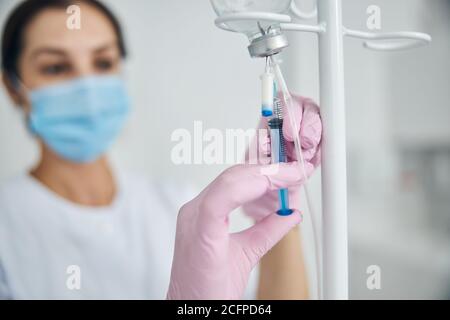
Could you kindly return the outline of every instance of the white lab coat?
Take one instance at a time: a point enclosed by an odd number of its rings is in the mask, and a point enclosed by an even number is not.
[[[194,197],[194,193],[177,185],[152,183],[138,175],[117,173],[116,177],[119,187],[118,195],[111,206],[103,208],[91,208],[74,204],[58,196],[29,175],[23,175],[3,183],[0,188],[0,299],[164,299],[169,282],[175,235],[176,217],[180,206]],[[254,297],[256,275],[253,275],[246,298]]]

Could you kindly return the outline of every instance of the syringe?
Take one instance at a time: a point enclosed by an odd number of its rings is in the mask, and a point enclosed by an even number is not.
[[[271,153],[272,163],[283,163],[287,162],[285,143],[283,135],[283,122],[282,118],[275,117],[268,122],[270,130],[271,144]],[[288,189],[280,189],[279,192],[279,196],[280,208],[277,212],[279,215],[284,216],[290,215],[294,212],[289,207],[289,194]],[[277,112],[274,113],[277,114]]]
[[[266,66],[266,70],[262,77],[262,115],[271,120],[268,120],[268,125],[270,130],[271,150],[271,159],[273,164],[287,162],[286,149],[286,145],[283,133],[283,122],[282,103],[277,97],[276,99],[277,91],[273,73],[271,71],[269,58],[267,59]],[[288,189],[281,189],[279,192],[280,209],[277,211],[278,215],[287,216],[292,214],[293,210],[289,208],[289,193]]]

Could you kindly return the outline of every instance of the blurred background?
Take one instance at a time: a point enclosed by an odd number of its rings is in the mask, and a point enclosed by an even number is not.
[[[343,0],[344,25],[352,29],[367,30],[367,6],[378,5],[381,9],[381,31],[420,31],[428,33],[434,38],[430,46],[408,51],[385,53],[366,51],[359,40],[347,39],[345,43],[348,145],[350,280],[350,297],[354,299],[450,299],[450,7],[450,0]],[[263,61],[250,59],[246,47],[248,43],[245,36],[225,32],[214,27],[215,15],[209,1],[153,0],[103,0],[121,17],[131,54],[126,71],[130,91],[134,101],[133,114],[124,134],[110,155],[117,165],[142,173],[153,179],[163,179],[192,184],[201,189],[224,169],[226,165],[174,165],[171,160],[171,151],[175,144],[170,137],[175,129],[184,128],[193,133],[195,120],[201,120],[205,129],[247,129],[256,127],[259,111],[259,76],[263,69]],[[37,148],[25,128],[23,116],[0,91],[0,180],[28,170],[37,160]],[[288,34],[292,46],[283,54],[284,68],[292,91],[319,101],[318,68],[318,46],[316,36],[309,34]],[[312,280],[314,275],[312,240],[307,211],[304,227],[305,248],[309,272]],[[381,267],[381,290],[371,290],[366,287],[367,269],[371,264]],[[315,205],[320,209],[320,171],[311,181]],[[0,0],[0,25],[17,0]],[[233,220],[233,228],[241,229],[250,223],[238,213]],[[313,0],[297,0],[298,6],[307,10],[314,6]]]

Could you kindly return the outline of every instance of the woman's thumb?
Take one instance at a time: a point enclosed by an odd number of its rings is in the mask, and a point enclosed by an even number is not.
[[[251,263],[252,267],[256,265],[263,256],[274,246],[291,230],[302,221],[302,217],[299,211],[294,211],[290,216],[281,216],[275,213],[268,216],[250,228],[238,234],[240,243],[241,243]]]

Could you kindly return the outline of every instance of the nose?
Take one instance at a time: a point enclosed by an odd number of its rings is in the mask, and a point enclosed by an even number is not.
[[[93,59],[91,52],[85,51],[80,51],[82,50],[78,51],[72,56],[74,77],[85,77],[93,75],[96,73],[94,66]]]

